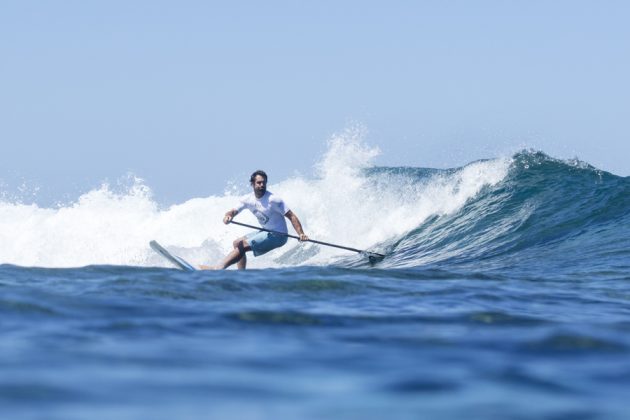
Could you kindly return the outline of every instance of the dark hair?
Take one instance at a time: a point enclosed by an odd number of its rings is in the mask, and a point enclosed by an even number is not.
[[[251,175],[250,180],[250,184],[254,184],[254,183],[256,176],[260,176],[263,177],[266,182],[268,178],[266,173],[262,170],[257,170]]]

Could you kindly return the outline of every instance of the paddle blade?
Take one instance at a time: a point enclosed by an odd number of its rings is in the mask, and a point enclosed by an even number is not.
[[[367,257],[370,264],[370,265],[374,265],[377,263],[381,262],[385,257],[385,255],[377,253],[367,252],[369,251],[365,251],[361,253]]]

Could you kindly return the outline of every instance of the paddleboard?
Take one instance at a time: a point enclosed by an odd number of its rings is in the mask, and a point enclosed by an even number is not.
[[[151,248],[163,257],[180,269],[186,271],[196,271],[196,269],[182,258],[178,256],[172,254],[154,240],[149,243]]]

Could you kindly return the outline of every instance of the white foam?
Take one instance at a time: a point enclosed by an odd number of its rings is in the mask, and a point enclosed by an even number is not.
[[[224,212],[237,204],[238,196],[230,191],[221,196],[198,197],[162,210],[153,199],[150,188],[138,179],[124,192],[115,192],[106,184],[81,196],[73,203],[57,208],[46,208],[0,200],[0,262],[28,266],[67,267],[100,264],[153,266],[168,264],[150,250],[148,243],[152,238],[157,240],[194,264],[215,263],[230,250],[233,239],[250,231],[244,228],[221,223]],[[306,232],[311,238],[363,249],[404,234],[432,215],[453,213],[484,187],[501,181],[507,175],[510,159],[499,159],[473,163],[448,175],[438,175],[420,180],[411,176],[385,174],[368,177],[363,170],[372,167],[379,150],[364,143],[365,130],[353,128],[332,136],[327,151],[316,166],[318,175],[316,179],[294,177],[268,187],[272,191],[282,196],[302,221]],[[261,258],[249,258],[249,267],[271,267],[286,264],[327,264],[348,252],[330,248],[309,249],[315,245],[301,245],[291,239],[288,245]],[[237,218],[244,223],[256,224],[255,218],[246,212]],[[311,252],[296,252],[301,249]]]

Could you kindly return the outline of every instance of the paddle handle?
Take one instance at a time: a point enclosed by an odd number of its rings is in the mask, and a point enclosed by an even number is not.
[[[376,255],[380,257],[385,257],[385,255],[369,251],[362,250],[358,249],[335,244],[311,239],[306,240],[316,244],[342,249],[359,253],[363,253]],[[232,220],[230,223],[271,233],[284,236],[300,240],[301,239],[297,236],[286,233],[276,231],[243,223]]]

